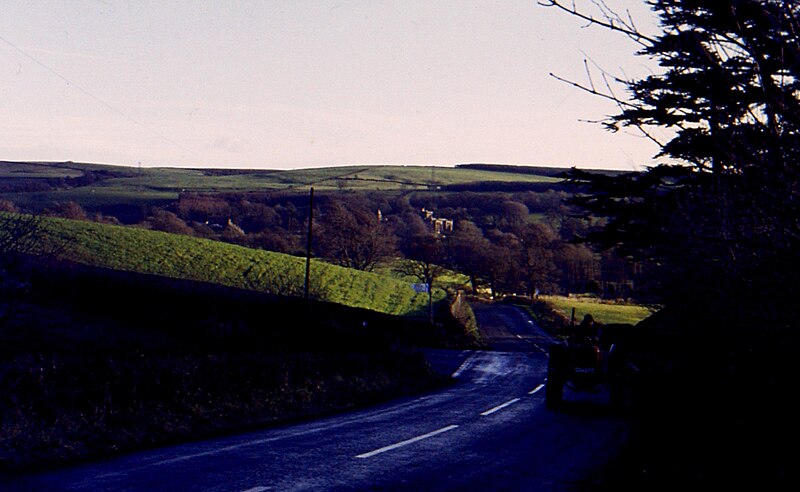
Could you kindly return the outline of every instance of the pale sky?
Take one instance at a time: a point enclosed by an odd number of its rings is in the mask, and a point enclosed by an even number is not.
[[[634,170],[652,164],[658,147],[634,132],[616,135],[583,120],[597,120],[616,111],[614,105],[552,79],[550,72],[585,82],[584,60],[586,56],[610,72],[638,76],[649,73],[648,60],[633,56],[637,45],[529,0],[390,0],[138,1],[96,0],[50,1],[0,0],[0,160],[66,160],[137,166],[210,167],[279,169],[360,164],[449,165],[478,162]],[[653,22],[642,0],[612,1],[630,10],[644,28]]]

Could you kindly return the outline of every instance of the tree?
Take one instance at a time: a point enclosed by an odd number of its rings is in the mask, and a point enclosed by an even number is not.
[[[90,220],[84,209],[76,202],[72,201],[69,201],[65,203],[57,205],[47,211],[48,215],[75,220]]]
[[[429,229],[421,217],[419,211],[409,208],[405,208],[399,216],[393,216],[388,218],[388,222],[399,244],[404,244],[410,241],[417,236],[423,236],[429,233]]]
[[[404,261],[400,262],[396,268],[399,273],[412,277],[427,285],[429,305],[429,315],[431,323],[433,322],[432,294],[434,286],[439,278],[447,271],[443,265],[446,257],[442,240],[433,234],[421,234],[413,237],[403,245],[402,250],[406,257]]]
[[[393,238],[387,227],[379,220],[376,212],[337,200],[331,202],[326,206],[320,219],[321,225],[316,236],[317,244],[317,252],[323,257],[343,266],[365,271],[372,271],[378,262],[391,254],[394,250]]]
[[[175,234],[187,235],[192,236],[195,231],[173,212],[160,209],[155,209],[150,217],[148,217],[144,223],[144,226],[149,229]]]
[[[599,262],[595,254],[585,244],[563,244],[557,249],[554,260],[558,269],[561,273],[560,283],[560,287],[567,292],[586,292],[589,284],[600,277],[599,273],[600,269]]]
[[[532,297],[539,291],[550,291],[554,289],[556,270],[554,259],[554,252],[556,248],[557,236],[554,230],[545,224],[533,223],[518,226],[514,232],[522,248],[522,268],[524,276],[523,280],[527,293]]]
[[[0,322],[10,316],[18,294],[27,288],[29,279],[26,273],[27,267],[34,263],[40,263],[54,259],[66,248],[66,243],[50,233],[49,224],[41,215],[34,215],[14,213],[0,212]]]
[[[0,271],[6,272],[21,256],[36,256],[50,252],[45,249],[42,240],[46,230],[46,225],[42,216],[0,212]]]
[[[524,270],[521,266],[525,263],[524,254],[519,238],[515,234],[497,229],[489,229],[485,234],[492,244],[488,252],[490,259],[488,265],[488,280],[493,298],[506,294],[511,294],[524,292],[526,288]]]
[[[477,292],[480,286],[488,282],[490,269],[489,268],[493,260],[492,255],[492,244],[483,234],[482,230],[469,220],[459,220],[456,224],[454,233],[447,236],[445,240],[448,259],[448,263],[452,265],[454,269],[468,276],[473,292]]]
[[[17,213],[19,212],[19,208],[12,201],[4,199],[0,199],[0,212]]]
[[[601,91],[591,83],[574,85],[588,92],[617,101],[621,111],[604,122],[611,131],[634,126],[660,144],[660,154],[674,163],[614,178],[574,172],[572,181],[590,188],[579,200],[592,214],[608,217],[608,226],[588,238],[627,254],[665,265],[666,308],[641,330],[672,348],[660,355],[670,366],[668,377],[647,389],[647,408],[640,437],[642,462],[658,463],[662,472],[650,473],[650,483],[664,489],[668,480],[740,487],[749,480],[772,489],[782,489],[797,479],[794,463],[783,454],[800,436],[791,404],[793,394],[786,391],[800,376],[792,354],[799,326],[800,264],[800,3],[782,0],[653,0],[649,2],[660,20],[661,32],[653,37],[640,33],[630,18],[613,13],[602,0],[592,2],[602,10],[598,16],[559,0],[543,3],[632,38],[641,45],[640,53],[658,60],[663,70],[637,81],[603,75],[607,83],[621,83],[631,98],[620,98],[614,90]],[[700,436],[709,436],[708,442],[677,456],[661,452]],[[703,467],[702,473],[684,476],[670,472],[685,470],[713,455],[721,464]],[[686,406],[670,404],[671,394],[680,392]],[[658,128],[673,132],[662,142],[656,136]],[[740,398],[741,387],[753,390],[745,402]]]
[[[659,17],[661,32],[653,36],[641,33],[627,16],[614,13],[601,1],[598,15],[559,0],[541,2],[581,18],[593,25],[607,28],[629,37],[641,45],[640,54],[657,60],[663,70],[636,81],[601,74],[608,90],[599,89],[592,83],[571,83],[588,92],[617,101],[621,110],[604,121],[608,129],[637,128],[661,145],[660,155],[675,162],[615,178],[600,178],[574,171],[572,182],[588,186],[591,192],[579,199],[591,213],[611,217],[607,227],[590,238],[672,267],[667,272],[684,288],[669,290],[686,294],[685,287],[692,288],[700,303],[712,298],[724,300],[717,311],[735,316],[726,306],[743,293],[763,293],[762,303],[777,292],[794,291],[800,246],[800,4],[777,0],[653,0],[648,2]],[[620,83],[631,97],[622,99],[612,87]],[[670,131],[670,137],[662,142],[656,136],[660,128]],[[797,313],[791,308],[780,316],[792,320]],[[737,303],[737,309],[753,304]]]
[[[496,222],[498,228],[508,231],[509,230],[514,230],[524,226],[529,216],[529,209],[522,203],[512,200],[504,200],[499,207],[499,216]]]

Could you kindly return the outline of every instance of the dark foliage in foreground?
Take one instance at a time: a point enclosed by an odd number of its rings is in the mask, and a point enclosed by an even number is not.
[[[617,80],[631,98],[623,101],[610,90],[604,94],[592,84],[574,86],[619,103],[621,111],[604,122],[611,131],[634,127],[660,143],[660,155],[671,159],[675,165],[654,167],[643,173],[608,177],[573,172],[572,181],[590,191],[577,199],[592,213],[611,217],[607,226],[589,238],[659,265],[666,310],[640,327],[648,335],[639,350],[649,356],[646,384],[642,385],[641,438],[631,459],[641,489],[664,488],[690,482],[700,486],[749,485],[770,489],[793,482],[796,468],[786,454],[800,436],[790,401],[800,373],[795,361],[800,315],[797,302],[800,273],[800,95],[800,4],[776,0],[648,0],[659,19],[659,32],[653,36],[639,30],[629,16],[616,14],[601,0],[594,15],[570,2],[550,0],[543,3],[630,38],[641,46],[639,53],[659,62],[660,70],[639,80]],[[668,141],[655,138],[666,128]]]
[[[203,284],[73,266],[30,273],[26,289],[4,313],[0,335],[0,470],[15,471],[97,457],[137,448],[262,426],[360,406],[441,385],[444,381],[430,370],[423,356],[409,347],[409,343],[442,345],[454,328],[446,324],[434,333],[426,324],[323,303],[306,306],[300,301],[266,297]]]
[[[596,489],[603,490],[674,490],[689,481],[696,486],[725,489],[792,490],[800,478],[792,450],[800,436],[800,426],[796,423],[795,385],[800,372],[795,366],[796,352],[796,334],[774,326],[751,326],[720,323],[717,318],[701,313],[668,307],[637,325],[626,348],[639,368],[630,415],[634,423],[630,441],[621,455],[614,460]],[[757,329],[761,336],[752,336]]]

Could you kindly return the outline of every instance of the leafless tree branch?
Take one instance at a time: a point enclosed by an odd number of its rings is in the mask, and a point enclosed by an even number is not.
[[[596,18],[589,14],[580,11],[574,3],[569,7],[559,0],[541,0],[537,3],[541,6],[553,8],[563,11],[575,17],[586,21],[590,25],[595,25],[606,28],[623,34],[635,42],[644,47],[652,45],[655,41],[655,39],[642,33],[635,25],[629,12],[626,14],[629,20],[625,20],[604,2],[600,0],[593,0],[593,2],[600,12],[601,18]]]

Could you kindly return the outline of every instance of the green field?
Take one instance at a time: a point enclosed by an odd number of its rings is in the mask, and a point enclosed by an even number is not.
[[[604,303],[595,300],[556,296],[542,296],[541,299],[549,304],[568,319],[572,317],[572,310],[575,309],[576,322],[580,322],[586,314],[591,314],[594,319],[602,324],[617,323],[624,323],[635,324],[651,315],[653,311],[650,307],[628,304]]]
[[[65,259],[100,267],[206,282],[281,295],[300,296],[304,293],[305,259],[285,254],[252,249],[226,243],[135,228],[60,219],[46,219],[49,237],[68,245],[63,255]],[[316,299],[398,315],[413,315],[425,313],[427,308],[427,295],[415,293],[408,282],[390,276],[358,271],[314,260],[311,265],[310,295]],[[435,290],[435,300],[443,300],[445,293]]]
[[[52,165],[41,163],[6,163],[0,164],[0,179],[13,178],[73,178],[81,176],[85,173],[79,169],[67,169]]]
[[[174,201],[181,192],[217,192],[306,191],[311,185],[320,190],[394,191],[431,190],[442,186],[497,182],[506,183],[556,183],[561,181],[553,176],[510,172],[433,166],[372,165],[283,170],[147,168],[78,163],[42,163],[0,162],[0,180],[47,180],[77,178],[92,173],[103,179],[78,186],[57,186],[46,191],[26,191],[0,192],[0,198],[8,199],[21,206],[46,205],[75,201],[88,208],[102,207],[120,203],[133,204]]]

